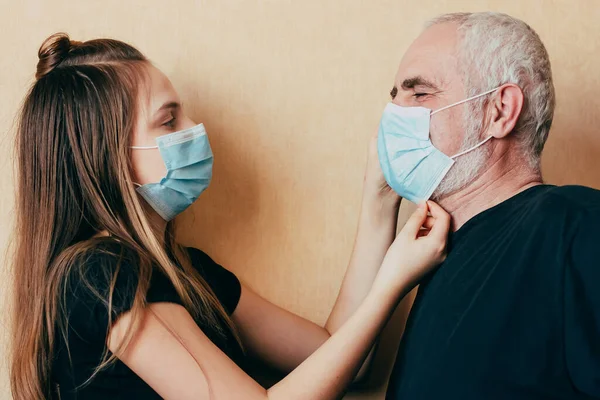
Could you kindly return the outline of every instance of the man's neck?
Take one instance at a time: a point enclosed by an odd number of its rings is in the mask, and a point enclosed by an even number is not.
[[[453,231],[457,230],[473,217],[482,212],[501,203],[519,193],[529,188],[543,183],[541,174],[524,165],[509,166],[510,162],[500,159],[488,168],[473,182],[465,188],[440,200],[439,204],[451,215],[453,223],[452,227]]]

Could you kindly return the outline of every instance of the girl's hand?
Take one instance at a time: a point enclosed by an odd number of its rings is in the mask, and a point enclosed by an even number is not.
[[[382,172],[378,156],[377,143],[377,134],[370,139],[368,159],[364,178],[363,197],[363,201],[376,203],[378,208],[388,209],[398,211],[401,198],[387,183]]]
[[[450,216],[439,205],[429,200],[427,203],[420,205],[406,223],[388,250],[374,284],[375,289],[391,291],[396,295],[401,296],[414,287],[423,276],[445,260],[447,239],[450,227]]]

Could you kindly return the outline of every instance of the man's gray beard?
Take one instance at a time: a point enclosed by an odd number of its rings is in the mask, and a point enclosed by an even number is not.
[[[477,178],[487,162],[490,153],[486,142],[484,145],[456,158],[454,163],[446,175],[433,193],[431,199],[437,202],[463,189],[469,185]],[[464,142],[459,153],[472,147],[478,144],[481,140],[475,135],[469,135],[472,139]]]

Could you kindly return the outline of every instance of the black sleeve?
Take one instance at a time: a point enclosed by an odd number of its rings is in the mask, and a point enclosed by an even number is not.
[[[579,227],[571,242],[565,274],[565,281],[564,294],[565,298],[564,317],[565,321],[564,332],[566,364],[573,384],[579,391],[595,398],[600,397],[600,210],[592,213],[587,213],[578,221]]]
[[[200,250],[193,248],[187,248],[193,265],[207,282],[214,292],[216,296],[227,312],[230,316],[235,311],[241,295],[241,284],[237,277],[232,273],[217,263],[205,253]]]
[[[71,267],[64,284],[62,293],[64,297],[61,299],[70,329],[74,330],[82,339],[92,342],[98,340],[105,342],[109,326],[109,301],[112,315],[112,323],[116,320],[119,315],[129,310],[132,306],[138,282],[137,264],[133,262],[130,257],[125,257],[118,247],[115,252],[95,251],[79,258]],[[110,287],[116,273],[116,277],[112,297],[110,299]]]

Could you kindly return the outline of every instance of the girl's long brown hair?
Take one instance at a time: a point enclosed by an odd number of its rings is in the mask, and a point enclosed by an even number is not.
[[[51,379],[53,354],[59,333],[65,336],[66,316],[62,314],[62,289],[66,278],[83,255],[98,246],[97,233],[106,232],[124,248],[134,251],[138,256],[139,278],[132,309],[132,322],[122,346],[112,356],[106,348],[103,361],[95,373],[113,361],[129,342],[141,318],[153,268],[158,268],[171,281],[189,312],[222,332],[229,330],[237,337],[230,319],[206,283],[192,266],[186,252],[174,243],[171,224],[167,227],[166,244],[154,233],[133,185],[128,147],[133,130],[140,90],[144,85],[145,69],[150,63],[138,50],[123,42],[107,39],[74,42],[65,34],[55,34],[41,45],[35,82],[25,99],[17,126],[16,145],[16,231],[14,247],[14,287],[11,368],[11,388],[15,400],[50,399],[54,397]],[[108,299],[110,319],[112,315],[111,302],[118,267],[113,276]],[[170,258],[168,252],[173,253],[181,269]]]

